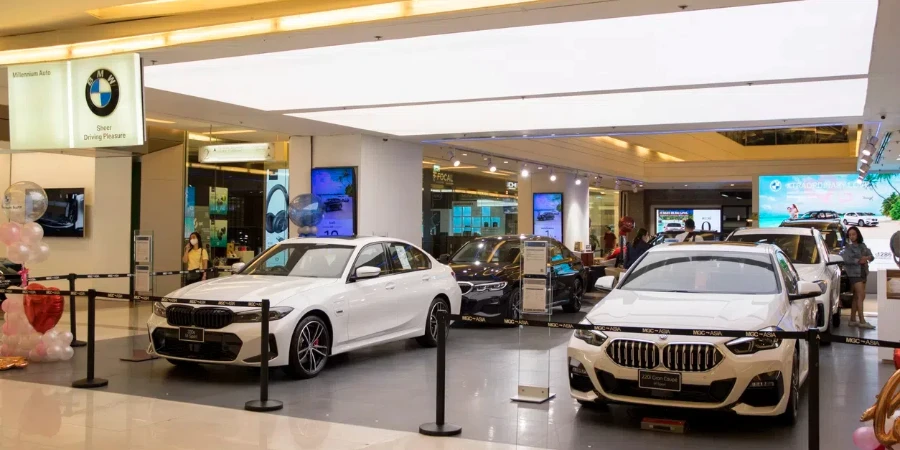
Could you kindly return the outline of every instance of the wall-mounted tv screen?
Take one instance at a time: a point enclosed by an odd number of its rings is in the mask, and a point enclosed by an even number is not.
[[[37,221],[43,228],[45,237],[85,237],[85,188],[49,188],[45,189],[48,199],[48,208],[44,215]]]
[[[533,193],[534,235],[551,237],[559,241],[563,241],[563,193]]]
[[[356,194],[355,167],[329,167],[327,168],[313,168],[311,174],[311,181],[312,193],[320,198],[324,203],[324,215],[317,227],[317,236],[321,237],[336,236],[356,236]]]

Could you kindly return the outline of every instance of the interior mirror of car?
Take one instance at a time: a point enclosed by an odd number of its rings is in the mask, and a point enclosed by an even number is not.
[[[246,266],[247,265],[243,262],[238,262],[233,264],[231,268],[233,274],[236,274],[242,271]]]
[[[364,266],[360,267],[356,270],[355,277],[356,279],[360,279],[373,278],[380,276],[382,270],[378,267]]]
[[[603,291],[611,291],[613,288],[615,280],[615,276],[605,276],[597,279],[594,286],[597,289]]]
[[[814,298],[819,296],[823,293],[821,289],[820,285],[814,282],[804,281],[800,281],[798,287],[798,294],[792,294],[789,296],[790,300],[798,300],[803,299]]]
[[[445,264],[449,264],[450,260],[450,255],[448,254],[441,254],[438,259],[440,263]]]
[[[841,255],[837,254],[829,254],[828,257],[826,265],[839,265],[844,263],[843,257]]]

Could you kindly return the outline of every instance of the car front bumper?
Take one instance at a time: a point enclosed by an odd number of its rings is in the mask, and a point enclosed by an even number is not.
[[[477,292],[473,290],[467,293],[462,295],[461,304],[461,314],[466,315],[472,315],[486,317],[498,317],[505,318],[509,317],[510,308],[509,303],[513,288],[508,286],[501,291],[491,291]]]
[[[785,393],[789,392],[794,343],[785,340],[778,349],[761,351],[751,355],[733,355],[724,345],[729,339],[717,342],[716,346],[724,359],[712,369],[704,372],[680,372],[667,370],[661,365],[651,371],[681,373],[681,392],[656,391],[638,387],[638,373],[640,369],[620,366],[607,356],[606,349],[613,337],[609,339],[601,346],[594,346],[572,336],[568,348],[568,367],[571,397],[584,401],[599,401],[613,403],[712,410],[728,410],[740,415],[775,416],[785,412],[789,398]],[[647,340],[646,335],[621,335],[614,338],[623,339]],[[696,339],[683,339],[679,336],[677,342],[696,343],[713,341]],[[756,379],[759,375],[778,372],[778,376]]]

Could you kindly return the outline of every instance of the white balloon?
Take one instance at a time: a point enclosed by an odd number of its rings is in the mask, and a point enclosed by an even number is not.
[[[44,235],[44,232],[42,226],[36,222],[29,222],[21,226],[21,242],[28,244],[36,244],[40,242]]]
[[[26,264],[31,256],[31,247],[25,243],[20,241],[12,244],[7,247],[7,259],[17,264]]]
[[[4,302],[5,303],[9,302],[7,307],[10,313],[20,313],[24,312],[24,304],[23,299],[18,296],[14,296],[16,297],[11,297]]]
[[[47,348],[47,354],[49,359],[53,360],[57,360],[61,358],[64,354],[64,350],[62,346],[56,345]]]
[[[3,344],[4,343],[11,347],[15,348],[21,345],[22,341],[21,337],[18,335],[11,335],[9,336],[5,336],[3,340]]]
[[[42,341],[48,349],[48,352],[51,346],[55,345],[58,338],[58,333],[55,329],[51,329],[44,334],[41,338]]]
[[[70,346],[66,346],[64,347],[63,348],[63,352],[60,358],[63,361],[67,361],[71,359],[74,355],[74,351],[72,347]]]
[[[39,354],[36,350],[32,349],[33,350],[30,350],[27,359],[33,362],[39,362],[43,361]]]
[[[38,242],[29,245],[30,253],[28,262],[34,264],[40,263],[46,261],[49,257],[50,253],[50,249],[48,244],[44,242]]]
[[[69,346],[73,340],[74,336],[73,335],[70,331],[66,331],[62,333],[61,332],[61,336],[59,340],[60,343],[65,346]]]

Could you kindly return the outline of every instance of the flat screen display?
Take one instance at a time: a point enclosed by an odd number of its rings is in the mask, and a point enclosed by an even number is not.
[[[890,248],[890,239],[893,233],[900,230],[900,195],[894,186],[900,188],[900,181],[895,174],[881,174],[867,177],[865,181],[858,183],[856,174],[825,174],[819,175],[791,175],[759,176],[759,227],[777,227],[783,222],[804,220],[839,221],[846,226],[855,225],[860,228],[865,242],[876,258],[871,265],[873,269],[895,267]]]
[[[85,237],[85,188],[50,188],[45,190],[48,198],[48,208],[44,215],[37,221],[43,228],[45,237]]]
[[[551,237],[561,242],[563,241],[563,193],[533,193],[534,232],[535,235]]]
[[[324,204],[324,217],[317,226],[317,236],[321,237],[334,236],[354,236],[356,232],[356,184],[354,167],[332,167],[328,168],[315,168],[311,170],[312,193],[320,198]]]
[[[683,232],[685,221],[689,219],[694,220],[697,231],[722,231],[721,220],[721,209],[701,209],[679,208],[656,209],[656,233],[669,232]]]

